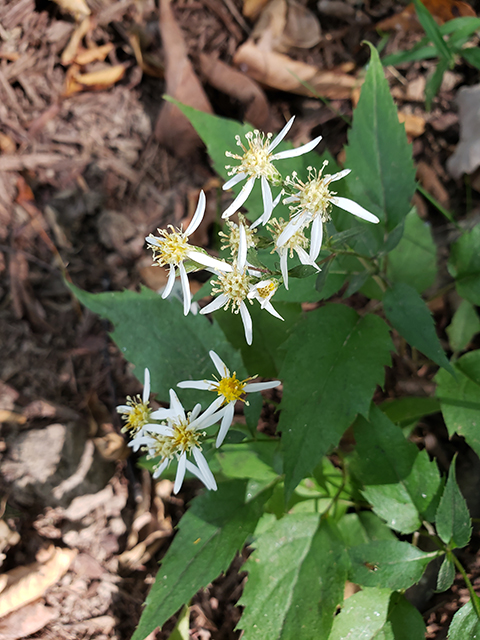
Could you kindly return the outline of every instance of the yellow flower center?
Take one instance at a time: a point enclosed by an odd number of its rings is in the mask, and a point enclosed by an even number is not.
[[[153,257],[154,261],[161,266],[169,264],[177,266],[187,258],[187,254],[189,250],[188,238],[185,232],[179,229],[175,230],[173,226],[169,224],[168,229],[158,229],[161,238],[155,238],[160,244],[158,245],[149,245],[153,252]],[[155,237],[151,233],[149,237]]]
[[[286,184],[296,189],[295,200],[298,203],[289,207],[292,215],[302,212],[308,212],[312,217],[321,216],[323,222],[327,222],[330,218],[331,198],[337,194],[330,191],[328,187],[332,176],[328,175],[322,177],[322,173],[327,163],[326,160],[321,169],[317,170],[308,166],[309,175],[308,180],[305,184],[300,180],[295,171],[292,175],[292,178],[287,177]]]
[[[201,438],[206,436],[206,432],[200,432],[190,425],[189,419],[175,423],[171,423],[170,426],[173,430],[173,435],[169,436],[165,436],[156,434],[150,434],[154,441],[154,445],[148,447],[149,452],[148,459],[160,457],[160,465],[165,459],[172,460],[175,456],[179,456],[183,453],[190,453],[194,447],[202,449],[200,445]]]
[[[275,291],[276,290],[276,286],[273,282],[269,282],[269,283],[262,287],[257,287],[257,291],[261,298],[265,299],[272,295]]]
[[[240,236],[239,226],[232,221],[227,221],[228,233],[221,231],[218,233],[221,238],[221,242],[226,246],[221,249],[229,248],[232,256],[238,255]],[[244,225],[247,242],[247,249],[256,246],[255,237],[255,233],[257,233],[257,229],[250,229],[245,223],[245,217],[241,214],[239,214],[239,221]]]
[[[284,247],[289,250],[291,259],[294,255],[294,251],[298,246],[306,250],[309,246],[309,242],[302,229],[297,230],[282,247]],[[279,220],[273,219],[267,224],[275,242],[281,234],[289,222],[285,221],[281,217]],[[273,254],[276,250],[276,246],[271,252]]]
[[[149,406],[149,401],[144,403],[139,395],[132,398],[128,395],[127,400],[127,404],[132,410],[128,413],[123,413],[122,416],[125,422],[122,432],[130,431],[133,438],[142,428],[146,424],[150,421],[151,409]]]
[[[217,391],[218,395],[224,396],[225,400],[224,404],[241,399],[246,384],[250,378],[243,381],[238,380],[235,371],[231,377],[225,377],[220,380],[218,384]]]
[[[272,133],[266,135],[256,130],[245,135],[248,143],[248,148],[243,145],[239,135],[235,136],[237,145],[241,147],[244,152],[243,155],[233,154],[227,151],[225,156],[240,160],[240,164],[236,166],[227,165],[228,175],[233,175],[239,173],[244,173],[248,176],[257,178],[263,176],[275,184],[281,180],[281,175],[271,162],[272,158],[272,154],[269,149]]]
[[[232,272],[221,273],[217,276],[217,280],[213,281],[212,293],[217,294],[225,294],[229,299],[225,307],[226,311],[231,303],[231,311],[238,314],[241,304],[248,296],[251,279],[246,270],[241,271],[234,265]]]

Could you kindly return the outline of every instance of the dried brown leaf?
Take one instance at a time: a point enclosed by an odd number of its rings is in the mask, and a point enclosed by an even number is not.
[[[114,45],[110,42],[100,46],[88,49],[83,49],[77,52],[75,56],[73,61],[78,65],[83,66],[95,61],[104,61],[108,54],[114,49]]]
[[[94,72],[81,74],[77,73],[74,77],[75,81],[81,85],[89,87],[95,87],[103,89],[112,86],[124,76],[125,72],[125,67],[120,64],[119,65],[111,66]]]
[[[87,17],[80,23],[73,33],[68,43],[61,56],[61,63],[66,66],[72,62],[76,55],[83,37],[88,33],[91,28],[91,20]]]
[[[407,114],[400,112],[398,114],[399,122],[404,123],[406,133],[410,140],[417,137],[423,135],[425,128],[425,120],[422,116],[418,116],[411,114]]]
[[[252,78],[268,87],[301,95],[315,96],[315,94],[332,99],[346,99],[350,97],[352,90],[357,85],[357,79],[339,70],[324,71],[312,65],[294,60],[283,54],[275,52],[262,50],[258,47],[251,40],[247,40],[237,51],[234,57],[234,64]],[[311,86],[314,92],[305,86],[302,82]]]
[[[467,3],[460,0],[421,0],[437,22],[439,24],[443,24],[448,21],[458,17],[476,16],[474,9]],[[396,30],[401,31],[421,31],[422,29],[417,17],[413,2],[403,10],[399,13],[385,19],[376,24],[376,28],[385,31]]]
[[[25,424],[26,420],[25,416],[8,410],[0,409],[0,423],[8,423]]]
[[[91,12],[88,6],[84,0],[52,0],[57,4],[65,11],[73,15],[76,19],[80,19],[91,14]]]
[[[48,607],[41,602],[34,602],[22,607],[20,610],[11,612],[0,620],[0,640],[18,640],[38,632],[57,617],[57,612],[52,607]]]
[[[268,4],[269,0],[244,0],[242,12],[244,16],[249,18],[253,20],[257,18],[260,14],[266,5]]]

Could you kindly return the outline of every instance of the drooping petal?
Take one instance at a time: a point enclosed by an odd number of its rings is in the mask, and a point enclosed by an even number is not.
[[[183,299],[184,315],[187,316],[190,310],[191,304],[191,293],[188,278],[183,262],[179,263],[179,269],[182,287]]]
[[[243,180],[247,177],[247,173],[240,172],[231,178],[222,186],[222,190],[227,190],[234,186]]]
[[[209,405],[202,415],[201,420],[205,419],[214,414],[222,405],[224,401],[224,396],[220,395]],[[203,423],[202,426],[203,428]]]
[[[279,319],[283,321],[284,319],[274,308],[271,302],[267,300],[262,306],[262,308],[269,312],[270,314]]]
[[[288,250],[285,246],[279,249],[280,259],[280,267],[285,287],[288,291]]]
[[[281,381],[275,380],[274,381],[255,383],[250,383],[245,386],[244,391],[247,393],[257,392],[277,387],[281,384]]]
[[[288,150],[282,151],[274,155],[272,159],[276,160],[295,157],[305,154],[314,149],[322,139],[322,136],[318,136],[318,137],[303,145],[297,148],[292,149]]]
[[[209,353],[211,359],[217,371],[222,378],[230,376],[230,372],[226,365],[216,353],[212,350],[210,350]]]
[[[344,169],[339,172],[328,177],[328,182],[327,180],[325,181],[329,184],[332,182],[339,180],[348,175],[351,171],[351,169]],[[327,176],[324,177],[327,178]]]
[[[162,299],[166,299],[170,294],[173,288],[175,280],[175,266],[172,264],[170,267],[167,284],[164,289],[161,295]]]
[[[233,401],[228,404],[225,411],[220,427],[215,444],[216,448],[219,448],[223,442],[230,426],[231,426],[233,420],[234,414],[235,402]]]
[[[144,385],[142,399],[143,403],[145,403],[149,400],[150,392],[150,373],[148,368],[145,368],[144,373]]]
[[[200,314],[204,315],[215,311],[219,309],[225,305],[229,299],[227,295],[221,293],[219,296],[200,310]]]
[[[261,216],[263,224],[270,219],[273,209],[273,199],[271,189],[269,184],[266,178],[262,174],[261,179],[261,186],[264,209],[263,215]]]
[[[173,491],[174,494],[177,494],[182,486],[185,475],[186,467],[186,454],[184,451],[180,456],[178,463],[177,471]]]
[[[169,459],[168,461],[168,458],[161,462],[155,470],[153,474],[154,479],[158,478],[168,465]]]
[[[216,259],[209,255],[194,249],[190,249],[192,250],[188,250],[187,255],[191,260],[207,267],[209,267],[219,271],[226,272],[232,272],[232,266],[224,261]]]
[[[204,216],[206,204],[206,198],[205,194],[202,189],[200,193],[198,203],[194,214],[190,223],[187,228],[185,232],[187,236],[190,236],[198,227],[202,221]]]
[[[309,222],[310,218],[309,214],[306,212],[301,212],[290,220],[282,232],[277,239],[276,244],[277,247],[280,247],[286,244],[294,234],[305,226]]]
[[[210,489],[216,489],[217,487],[215,479],[212,473],[204,456],[198,447],[193,447],[193,455],[196,462],[205,480],[205,485]]]
[[[190,473],[196,477],[204,484],[207,489],[211,489],[212,488],[207,485],[207,479],[204,477],[199,468],[187,459],[186,464],[186,470]],[[215,488],[216,490],[216,486],[215,484]]]
[[[295,247],[295,250],[302,264],[307,265],[314,267],[317,271],[321,272],[321,268],[317,265],[315,261],[312,261],[312,260],[307,252],[301,247]]]
[[[237,261],[237,268],[242,271],[245,267],[247,258],[247,240],[245,228],[243,224],[239,224],[239,241]]]
[[[205,429],[209,427],[219,421],[224,416],[225,408],[221,409],[216,412],[211,412],[209,407],[201,416],[200,415],[197,419],[190,422],[190,426],[197,430],[201,429]],[[218,403],[219,397],[216,402],[212,403],[211,407],[212,406]],[[221,397],[223,403],[223,398]]]
[[[351,200],[343,197],[336,196],[331,198],[331,202],[336,205],[348,212],[360,218],[373,223],[377,223],[380,222],[379,218],[375,215],[369,212],[358,204]]]
[[[182,388],[187,388],[201,390],[215,390],[216,388],[214,381],[200,380],[190,380],[188,381],[182,381],[177,383],[177,387]]]
[[[235,213],[244,203],[247,199],[251,192],[253,188],[255,180],[255,177],[250,177],[247,181],[238,195],[227,209],[223,212],[222,217],[224,219],[229,217]]]
[[[184,408],[177,395],[173,389],[170,389],[169,393],[170,395],[170,408],[172,416],[178,416],[182,420],[186,420]]]
[[[242,301],[240,305],[240,314],[243,322],[245,334],[245,338],[248,345],[251,345],[253,340],[253,335],[252,322],[251,317],[245,302]]]
[[[312,224],[310,246],[310,250],[309,254],[310,256],[311,262],[315,262],[320,252],[323,236],[323,224],[322,217],[319,215],[315,217],[315,218]]]
[[[269,146],[267,150],[271,153],[285,137],[289,131],[293,124],[295,117],[296,116],[292,116],[292,117],[286,124],[273,140]]]

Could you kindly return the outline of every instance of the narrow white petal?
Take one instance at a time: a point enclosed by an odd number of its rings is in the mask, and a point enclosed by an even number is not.
[[[252,345],[253,338],[252,321],[246,304],[242,301],[240,305],[240,312],[244,327],[245,333],[245,338],[248,345]]]
[[[117,413],[122,414],[129,414],[132,412],[133,408],[127,405],[120,405],[116,407],[116,409]]]
[[[213,390],[216,388],[212,382],[204,380],[192,380],[190,381],[182,381],[177,384],[177,387],[181,388],[185,388],[201,390]]]
[[[217,371],[222,378],[230,376],[230,372],[226,365],[216,353],[212,350],[210,350],[209,353],[211,359]]]
[[[272,152],[274,148],[276,148],[285,137],[291,128],[294,122],[295,116],[292,117],[273,140],[269,146],[268,151]]]
[[[200,419],[201,421],[205,420],[210,416],[214,414],[222,405],[224,401],[224,396],[220,395],[209,405],[202,415]],[[204,425],[203,422],[202,423],[202,429]]]
[[[321,268],[317,265],[315,261],[312,261],[312,260],[307,252],[301,247],[296,247],[295,250],[302,264],[307,265],[314,267],[317,271],[321,272]]]
[[[207,489],[211,488],[207,486],[207,482],[200,470],[199,468],[187,459],[186,462],[186,470],[196,477],[204,484]]]
[[[247,199],[251,192],[253,188],[255,180],[255,177],[250,177],[247,181],[238,195],[227,209],[222,213],[222,218],[227,218],[234,214],[244,203]]]
[[[148,424],[143,427],[144,431],[148,433],[153,433],[164,436],[169,437],[173,436],[173,431],[170,426],[164,425],[160,425],[151,423],[153,424]]]
[[[279,253],[280,255],[280,267],[285,287],[288,291],[288,249],[285,247],[280,249]]]
[[[379,218],[362,207],[353,201],[347,198],[336,196],[331,198],[331,202],[336,205],[348,212],[360,218],[373,223],[377,223],[380,222]]]
[[[138,451],[138,449],[142,446],[149,446],[151,443],[151,438],[142,434],[138,436],[131,440],[128,444],[128,446],[132,448],[134,452]]]
[[[148,368],[145,368],[144,373],[144,385],[142,399],[145,404],[148,400],[150,395],[150,373]]]
[[[172,417],[173,413],[171,409],[169,408],[160,408],[150,413],[150,418],[154,420],[164,420],[169,418]]]
[[[209,255],[199,251],[192,249],[187,252],[188,257],[192,260],[207,267],[210,267],[219,271],[226,272],[231,272],[233,268],[231,265],[223,261],[214,258]]]
[[[270,301],[266,301],[262,306],[262,308],[269,312],[270,314],[279,319],[283,321],[284,319],[274,308]]]
[[[205,429],[218,422],[223,417],[225,409],[221,409],[216,412],[212,412],[211,408],[218,404],[219,399],[221,398],[223,403],[223,398],[221,395],[204,413],[195,420],[189,424],[197,430]]]
[[[237,268],[242,271],[245,268],[247,256],[247,241],[245,228],[243,224],[239,224],[239,243],[237,261]]]
[[[179,269],[181,281],[183,297],[184,316],[187,316],[190,310],[191,304],[191,293],[188,278],[183,262],[179,264]]]
[[[228,430],[232,423],[234,415],[235,402],[230,402],[227,406],[224,416],[223,416],[218,435],[215,444],[216,448],[219,448],[222,444],[228,431]]]
[[[306,224],[309,220],[309,214],[305,212],[302,212],[290,220],[287,225],[278,238],[276,242],[276,246],[280,247],[287,243],[294,234]]]
[[[310,245],[310,249],[309,253],[311,261],[313,262],[317,259],[320,252],[323,236],[323,223],[322,219],[319,214],[314,220],[312,225]]]
[[[259,383],[250,383],[245,386],[244,391],[247,393],[257,392],[268,389],[274,388],[280,385],[281,381],[276,380],[272,381]]]
[[[154,470],[153,477],[154,479],[158,478],[168,465],[169,460],[167,458],[160,463],[155,471]]]
[[[351,169],[344,169],[337,173],[330,176],[328,180],[328,184],[330,184],[330,183],[341,179],[347,175],[351,172]]]
[[[184,409],[177,395],[173,389],[170,389],[170,409],[172,414],[179,417],[183,420],[187,419],[186,418]]]
[[[204,315],[210,313],[214,312],[222,307],[226,304],[228,300],[228,295],[222,294],[215,299],[207,305],[200,310],[200,314]]]
[[[216,484],[215,479],[212,473],[204,456],[198,447],[193,447],[193,455],[202,475],[205,480],[205,484],[209,489],[214,488],[216,489]]]
[[[164,289],[162,293],[162,298],[164,299],[168,297],[172,290],[174,285],[175,279],[175,267],[174,265],[170,265],[170,269],[167,284]]]
[[[159,238],[153,236],[149,236],[144,238],[147,243],[156,247],[161,247],[162,243],[162,240]]]
[[[246,173],[241,172],[237,174],[224,183],[222,190],[227,190],[234,186],[243,180],[247,177]]]
[[[194,214],[190,223],[187,228],[185,232],[187,236],[190,236],[198,227],[202,221],[204,216],[206,204],[206,198],[205,194],[202,189],[200,193],[198,203]]]
[[[191,413],[190,416],[189,420],[192,422],[198,417],[201,411],[201,404],[197,403]]]
[[[173,494],[177,494],[182,486],[185,475],[186,465],[186,454],[182,453],[179,459],[178,464],[176,476],[174,485]]]
[[[273,209],[273,199],[271,189],[269,184],[266,178],[263,175],[261,178],[261,186],[264,209],[262,221],[264,225],[269,219],[272,213]]]
[[[297,148],[292,149],[279,152],[273,156],[273,160],[277,160],[282,159],[296,157],[307,153],[314,149],[322,139],[322,136],[320,136]]]

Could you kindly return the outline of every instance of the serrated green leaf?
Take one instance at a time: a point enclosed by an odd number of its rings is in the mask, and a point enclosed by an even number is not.
[[[439,536],[445,544],[453,545],[460,548],[465,547],[470,540],[472,528],[470,514],[465,500],[457,484],[455,476],[455,464],[456,458],[454,458],[450,467],[447,482],[437,510],[435,521],[436,529]]]
[[[450,344],[453,350],[457,352],[465,349],[468,345],[476,333],[480,332],[480,320],[474,307],[468,300],[463,300],[453,316],[451,324],[446,329]]]
[[[193,500],[190,508],[180,521],[178,533],[163,560],[155,581],[148,595],[145,608],[132,640],[142,640],[158,626],[160,626],[197,592],[201,588],[206,586],[222,572],[227,570],[236,553],[241,550],[248,536],[252,534],[262,513],[264,504],[271,494],[271,490],[266,490],[250,502],[246,502],[247,485],[245,481],[237,480],[220,484],[217,492],[209,492]]]
[[[390,600],[392,592],[388,589],[367,588],[351,596],[345,601],[342,609],[336,617],[328,640],[344,640],[348,639],[363,640],[374,640],[381,638],[380,634],[388,623],[388,615]]]
[[[460,296],[475,305],[480,305],[480,225],[477,225],[468,233],[463,234],[457,242],[452,245],[450,254],[449,267],[451,274],[455,277],[457,290]]]
[[[420,452],[414,444],[405,439],[400,428],[392,423],[376,406],[372,405],[369,421],[360,416],[354,424],[354,432],[357,445],[353,466],[354,471],[364,485],[362,491],[365,497],[372,505],[374,512],[385,520],[390,527],[402,533],[411,533],[420,526],[422,518],[433,519],[441,486],[441,479],[436,464],[430,461],[425,451]]]
[[[244,631],[244,640],[280,640],[326,638],[333,623],[336,606],[342,601],[347,568],[347,560],[343,543],[334,526],[316,514],[289,514],[274,523],[259,535],[255,543],[255,550],[245,567],[249,574],[245,589],[239,604],[246,607],[239,624]]]
[[[231,370],[236,370],[239,377],[247,377],[239,353],[233,349],[216,323],[212,323],[203,316],[190,314],[184,317],[182,305],[177,299],[163,299],[153,291],[143,288],[140,293],[129,291],[91,294],[69,285],[73,292],[82,304],[101,316],[110,320],[115,325],[111,336],[126,359],[135,365],[135,373],[142,383],[144,367],[150,368],[152,392],[157,393],[159,400],[168,401],[170,388],[176,389],[177,382],[189,379],[210,379],[215,372],[208,351],[214,349]],[[176,390],[180,397],[194,404],[204,399],[206,404],[213,400],[210,393],[188,390]]]
[[[387,271],[387,277],[393,282],[405,282],[421,293],[431,286],[434,282],[437,274],[436,259],[436,247],[432,237],[430,225],[422,220],[417,214],[416,209],[411,209],[405,220],[404,234],[398,245],[388,254]]]
[[[348,552],[351,563],[351,567],[349,571],[349,579],[356,584],[369,587],[387,587],[393,590],[406,589],[419,581],[428,563],[437,556],[437,552],[431,553],[426,553],[408,543],[397,540],[378,540],[350,548]]]
[[[228,445],[224,445],[216,452],[216,457],[219,462],[222,473],[226,476],[232,478],[249,478],[262,481],[273,481],[278,477],[279,473],[273,467],[280,467],[278,470],[281,474],[281,462],[279,451],[279,441],[272,439],[253,442],[239,443]]]
[[[480,456],[480,432],[479,428],[480,420],[480,351],[474,351],[466,354],[459,359],[455,365],[456,379],[441,370],[437,373],[435,380],[438,386],[436,394],[440,402],[442,412],[450,437],[455,433],[463,436],[471,448]]]
[[[337,524],[338,529],[341,533],[344,541],[347,547],[351,547],[367,543],[373,540],[395,540],[396,538],[391,529],[374,513],[370,511],[362,511],[358,513],[348,513],[343,516]]]
[[[448,640],[474,640],[480,637],[480,618],[477,612],[480,611],[480,601],[477,596],[477,611],[475,609],[471,600],[458,610],[453,617],[448,633]]]
[[[404,283],[396,283],[385,292],[383,301],[385,314],[388,320],[410,345],[416,348],[438,365],[453,374],[453,369],[444,352],[437,337],[432,316],[427,306],[415,289]]]
[[[452,585],[454,581],[455,577],[455,566],[453,560],[448,553],[444,558],[438,574],[437,581],[436,592],[442,592],[448,590]]]
[[[403,397],[384,401],[379,407],[391,421],[401,426],[405,426],[420,419],[425,416],[431,415],[440,411],[440,403],[438,399],[429,397]]]
[[[285,454],[286,492],[288,497],[299,482],[316,466],[323,455],[337,445],[342,435],[358,413],[368,412],[370,400],[377,384],[382,384],[384,377],[384,366],[390,362],[390,352],[392,345],[386,324],[377,316],[367,315],[361,318],[353,309],[342,305],[328,304],[323,307],[308,313],[298,325],[286,344],[287,351],[280,376],[284,383],[279,429],[282,433],[282,444]]]
[[[383,235],[386,229],[389,233],[402,224],[411,206],[410,202],[415,190],[415,170],[413,164],[411,148],[407,141],[404,127],[399,123],[397,110],[389,91],[382,66],[375,48],[371,46],[371,57],[358,105],[354,112],[352,127],[349,132],[346,150],[346,166],[352,170],[347,179],[347,183],[354,200],[379,217],[382,222],[374,227],[370,225],[367,230],[376,237],[379,248],[384,242]]]

